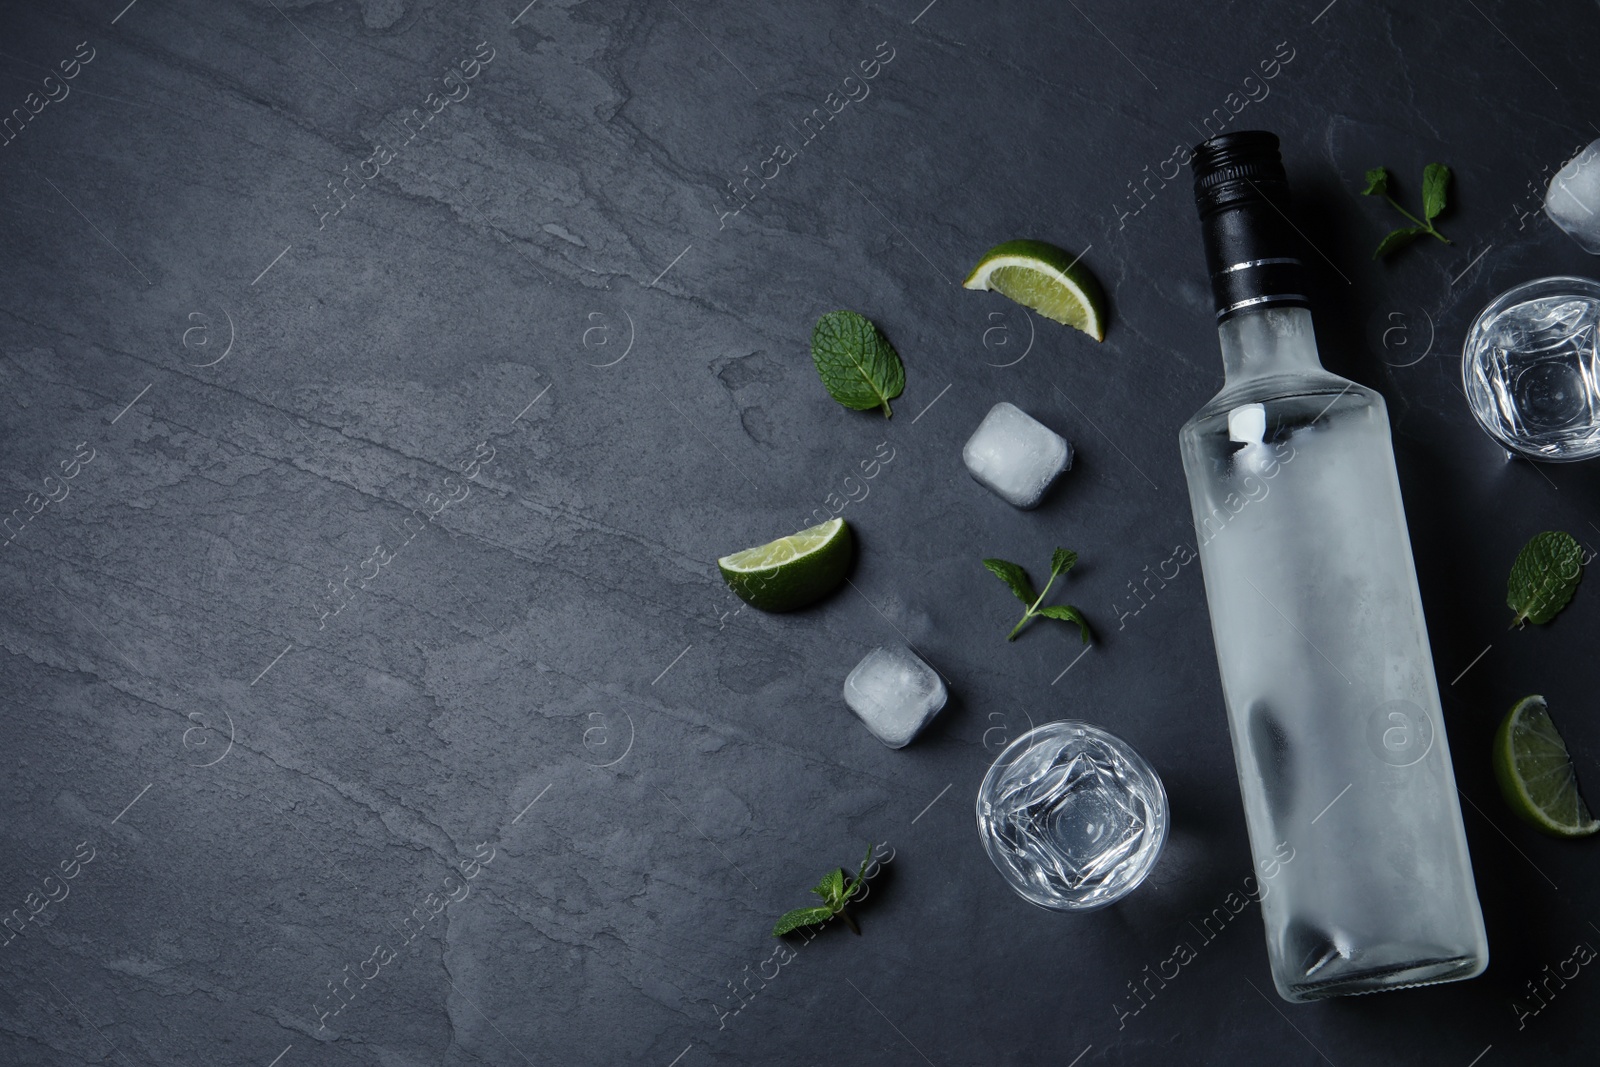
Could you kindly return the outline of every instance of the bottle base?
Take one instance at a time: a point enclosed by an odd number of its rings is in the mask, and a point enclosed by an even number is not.
[[[1488,964],[1486,958],[1478,954],[1450,956],[1430,956],[1413,952],[1393,954],[1404,957],[1386,964],[1369,956],[1365,959],[1337,959],[1315,966],[1314,972],[1287,983],[1274,976],[1279,994],[1287,1001],[1296,1003],[1469,979],[1481,974]]]

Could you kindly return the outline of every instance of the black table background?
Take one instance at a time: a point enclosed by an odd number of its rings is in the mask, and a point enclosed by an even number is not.
[[[1486,754],[1496,721],[1516,696],[1545,693],[1594,795],[1600,788],[1593,589],[1550,627],[1507,633],[1502,582],[1521,541],[1550,527],[1600,546],[1600,467],[1510,464],[1473,425],[1458,388],[1460,339],[1477,308],[1510,284],[1594,265],[1536,210],[1548,173],[1595,135],[1597,4],[1477,0],[1401,12],[1362,0],[1298,3],[762,4],[252,0],[223,3],[8,3],[0,27],[6,113],[86,39],[95,57],[0,155],[6,288],[0,325],[4,486],[15,508],[84,441],[95,457],[3,553],[0,907],[16,910],[83,841],[95,857],[0,955],[0,1062],[8,1064],[731,1064],[1574,1063],[1592,1060],[1593,967],[1519,1021],[1516,997],[1600,935],[1595,842],[1550,842],[1513,821],[1495,791]],[[1128,586],[1193,538],[1174,435],[1221,381],[1187,172],[1129,197],[1210,119],[1279,132],[1317,272],[1317,323],[1327,365],[1386,394],[1493,960],[1469,983],[1298,1007],[1273,995],[1254,906],[1207,944],[1190,924],[1242,887],[1250,866],[1198,566],[1187,567],[1124,625]],[[1140,748],[1170,788],[1174,831],[1150,882],[1119,906],[1084,917],[1035,910],[1006,889],[979,846],[970,805],[988,762],[1027,725],[1070,715],[1105,725]],[[894,457],[843,512],[860,538],[852,588],[791,617],[736,610],[714,557],[798,528],[886,442]],[[986,246],[1026,234],[1078,249],[1112,294],[1103,346],[958,284]],[[1010,399],[1075,442],[1078,462],[1038,512],[1018,513],[970,481],[958,450],[989,405]],[[908,750],[884,750],[843,708],[841,679],[871,646],[909,640],[951,681],[951,706]],[[844,305],[880,322],[909,368],[893,421],[837,407],[818,386],[805,343],[818,314]],[[895,853],[860,910],[862,937],[831,927],[779,969],[767,928],[826,867],[854,862],[869,840]],[[999,554],[1037,568],[1057,543],[1083,554],[1065,590],[1098,625],[1087,656],[1053,623],[1003,642],[1018,607],[977,560]],[[1409,204],[1429,160],[1455,168],[1447,247],[1428,239],[1383,265],[1369,251],[1398,217],[1359,193],[1365,168],[1387,164]],[[335,216],[326,184],[354,171],[481,41],[493,60]],[[330,983],[356,973],[464,859],[494,858],[336,1017]],[[795,130],[865,59],[893,57],[809,145]],[[455,487],[480,442],[496,450],[469,492],[403,547],[407,513]],[[356,574],[381,540],[396,556],[342,612],[318,623],[329,581]],[[736,216],[720,195],[781,144],[800,153]],[[1135,1016],[1127,989],[1185,940],[1198,955]]]

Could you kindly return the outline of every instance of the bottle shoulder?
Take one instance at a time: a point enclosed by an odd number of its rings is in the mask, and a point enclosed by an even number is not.
[[[1375,390],[1328,371],[1317,369],[1308,371],[1259,376],[1227,384],[1185,423],[1180,433],[1185,436],[1243,406],[1255,404],[1271,407],[1287,404],[1300,407],[1303,401],[1327,396],[1329,405],[1338,404],[1341,409],[1362,406],[1376,407],[1386,413],[1386,405],[1382,395]]]

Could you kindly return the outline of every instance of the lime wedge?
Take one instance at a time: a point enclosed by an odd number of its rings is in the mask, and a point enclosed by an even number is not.
[[[841,584],[851,561],[853,540],[849,527],[842,519],[837,518],[765,544],[719,558],[718,565],[723,578],[736,595],[758,609],[766,611],[788,611],[809,605],[825,597]]]
[[[1575,772],[1566,747],[1549,716],[1543,696],[1534,695],[1521,699],[1510,711],[1499,728],[1494,743],[1494,771],[1503,793],[1514,813],[1547,833],[1562,837],[1588,836],[1600,830],[1600,821],[1594,820],[1579,794]]]
[[[963,284],[966,289],[996,291],[1056,322],[1078,329],[1103,342],[1107,317],[1105,297],[1099,283],[1077,257],[1054,245],[1034,240],[1015,240],[998,245],[987,252]]]

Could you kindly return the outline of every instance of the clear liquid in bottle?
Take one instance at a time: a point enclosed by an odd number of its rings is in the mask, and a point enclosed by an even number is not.
[[[1223,135],[1196,150],[1197,193],[1206,225],[1226,379],[1223,389],[1182,428],[1180,436],[1228,718],[1252,850],[1261,878],[1261,902],[1274,981],[1284,999],[1295,1001],[1473,977],[1487,965],[1487,944],[1467,849],[1383,400],[1376,392],[1321,369],[1306,298],[1296,288],[1295,243],[1266,211],[1282,214],[1288,196],[1273,136],[1259,133]]]

